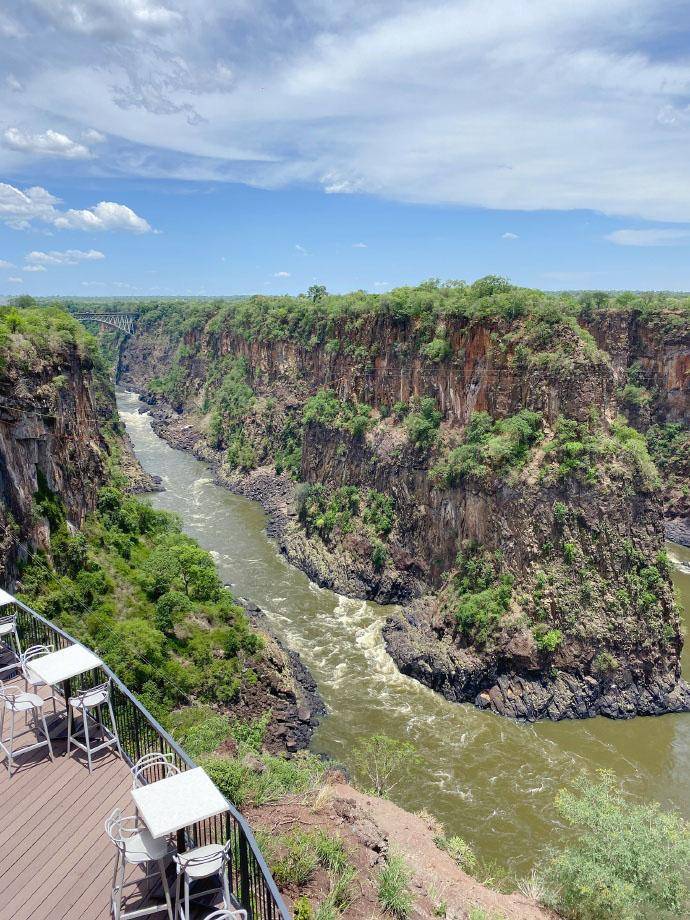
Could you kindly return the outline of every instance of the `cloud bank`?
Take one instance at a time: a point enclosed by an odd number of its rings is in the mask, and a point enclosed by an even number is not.
[[[375,0],[367,5],[348,0],[234,0],[8,0],[0,24],[0,72],[23,88],[0,106],[0,123],[25,125],[20,142],[2,152],[0,167],[24,171],[26,158],[44,156],[35,140],[53,132],[70,139],[90,128],[108,137],[95,160],[79,159],[80,168],[99,174],[235,181],[271,188],[308,183],[336,195],[366,193],[396,200],[522,210],[584,208],[660,221],[690,221],[690,63],[685,4],[659,4],[657,0],[583,0],[573,3],[460,0]],[[64,218],[82,226],[93,217]]]

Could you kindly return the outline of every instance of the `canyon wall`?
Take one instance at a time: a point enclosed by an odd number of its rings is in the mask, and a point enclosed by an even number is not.
[[[333,322],[326,337],[251,337],[226,322],[188,327],[179,343],[160,322],[145,323],[125,345],[119,363],[120,381],[141,390],[156,407],[159,431],[214,463],[223,482],[263,502],[279,521],[273,532],[286,555],[321,583],[348,593],[402,604],[384,631],[390,652],[402,670],[448,696],[523,718],[650,715],[690,707],[690,692],[680,677],[681,630],[663,550],[662,492],[642,442],[617,419],[626,409],[624,391],[632,367],[654,388],[645,419],[630,419],[647,425],[688,420],[688,333],[643,322],[630,311],[603,313],[581,323],[447,319],[437,354],[429,349],[429,331],[416,322],[375,313]],[[514,467],[492,464],[490,444],[485,467],[442,482],[437,472],[464,440],[476,412],[507,421],[531,412],[540,426],[536,441]],[[230,462],[229,435],[209,434],[217,390],[223,385],[225,362],[239,359],[253,397],[236,428],[252,459]],[[288,474],[274,470],[275,454],[286,432],[298,426],[300,446],[297,480],[336,496],[354,488],[354,511],[334,514],[337,524],[327,531],[321,523],[334,506],[326,504],[310,519]],[[300,423],[306,401],[326,388],[343,404],[371,406],[370,420],[360,431],[315,417]],[[432,397],[441,417],[438,434],[430,445],[414,445],[394,405],[416,406],[422,397]],[[380,538],[367,525],[366,504],[388,496],[394,506],[393,526]],[[157,380],[173,371],[178,385],[162,395]]]
[[[83,345],[68,336],[35,339],[30,330],[23,334],[17,332],[7,341],[0,371],[0,582],[6,587],[13,587],[19,565],[33,551],[49,552],[50,543],[49,521],[51,502],[63,504],[69,525],[77,529],[95,505],[98,489],[106,482],[114,453],[132,467],[135,482],[144,488],[149,482],[134,460],[118,419],[112,391],[104,371],[95,367],[93,357]]]

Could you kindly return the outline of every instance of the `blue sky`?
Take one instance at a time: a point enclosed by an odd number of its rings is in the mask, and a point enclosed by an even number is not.
[[[381,290],[430,277],[473,279],[487,273],[503,273],[518,283],[547,288],[642,288],[690,290],[690,50],[687,3],[628,0],[565,2],[378,0],[365,6],[352,0],[10,0],[0,13],[0,294],[147,295],[303,292],[315,280],[334,290]]]

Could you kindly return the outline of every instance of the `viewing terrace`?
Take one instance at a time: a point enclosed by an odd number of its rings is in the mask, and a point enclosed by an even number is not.
[[[184,918],[223,917],[246,920],[289,920],[290,916],[244,818],[107,667],[79,643],[13,597],[0,590],[0,725],[0,920],[103,920],[108,917],[149,916]],[[135,835],[111,817],[110,835],[104,826],[117,808],[126,816],[139,816]],[[55,649],[33,657],[26,650],[39,644]],[[67,751],[67,730],[83,745]],[[67,709],[72,709],[72,725],[67,725]],[[10,772],[9,748],[15,751]],[[17,752],[22,746],[34,747],[24,753]],[[89,738],[84,735],[84,717]]]

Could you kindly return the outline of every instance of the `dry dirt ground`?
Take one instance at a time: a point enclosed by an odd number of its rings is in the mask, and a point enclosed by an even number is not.
[[[433,821],[409,813],[387,800],[367,795],[339,780],[324,786],[315,798],[290,796],[278,803],[246,810],[247,818],[254,827],[260,827],[275,836],[287,834],[297,828],[304,830],[320,828],[343,838],[352,863],[357,869],[352,901],[344,916],[348,920],[391,919],[383,912],[378,900],[378,873],[388,853],[397,852],[403,856],[412,874],[411,887],[414,900],[411,920],[442,918],[453,920],[553,920],[556,915],[519,893],[507,895],[489,889],[461,870],[451,857],[433,842],[438,830]],[[288,887],[283,892],[291,905],[298,896],[307,896],[315,909],[328,893],[330,884],[327,872],[320,868],[305,886],[298,889]]]

